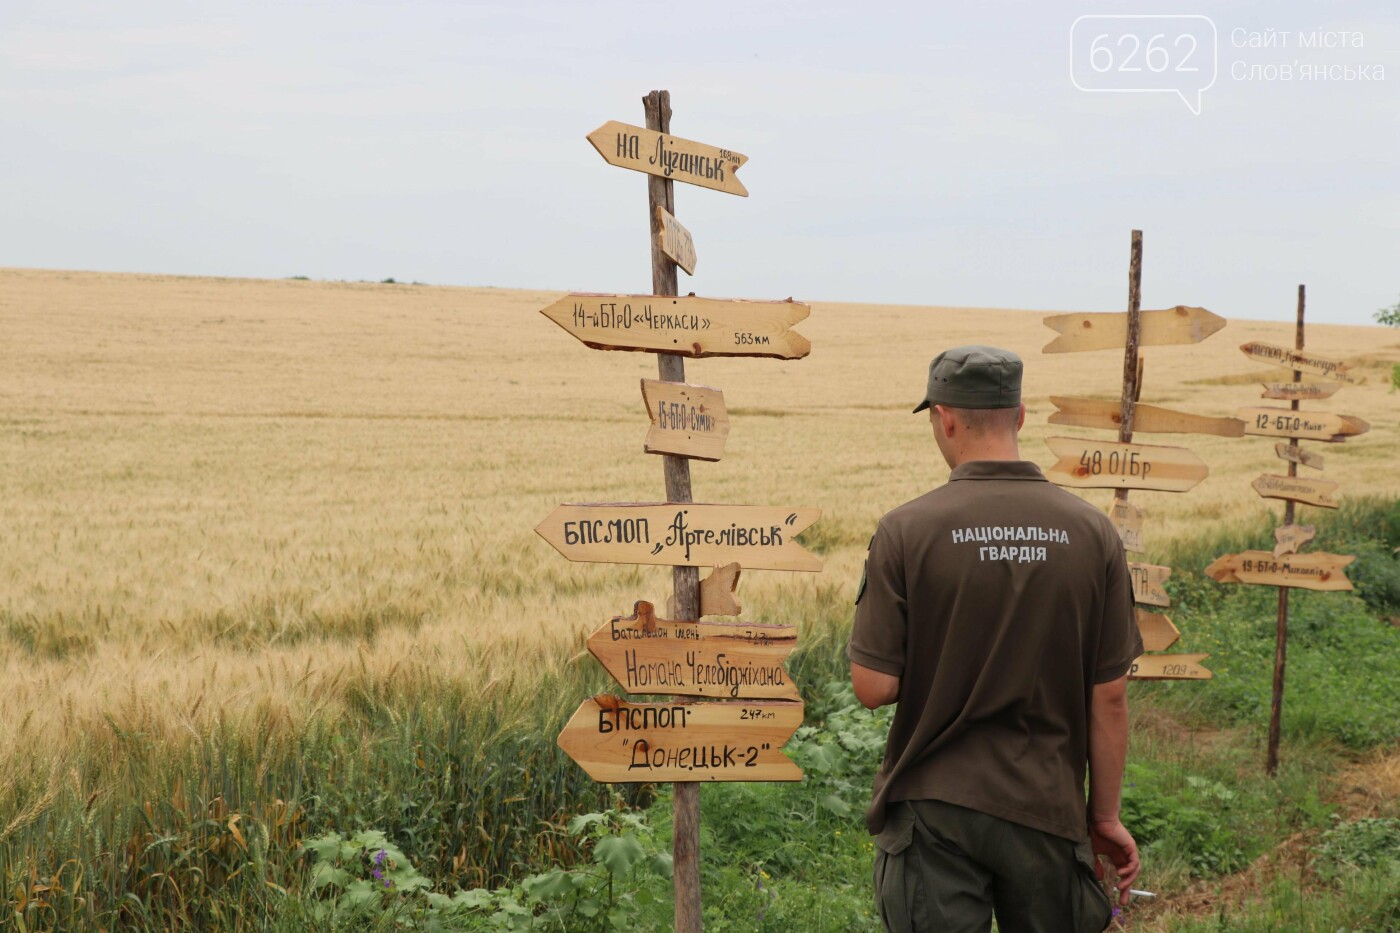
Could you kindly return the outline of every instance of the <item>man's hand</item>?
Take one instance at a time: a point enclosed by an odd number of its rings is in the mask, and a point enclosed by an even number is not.
[[[1114,866],[1117,877],[1115,886],[1120,892],[1119,905],[1127,905],[1130,899],[1129,889],[1139,874],[1140,864],[1137,847],[1133,838],[1118,819],[1105,821],[1092,822],[1089,827],[1091,846],[1096,856],[1094,864],[1096,876],[1103,881],[1104,869],[1097,856],[1106,856]]]

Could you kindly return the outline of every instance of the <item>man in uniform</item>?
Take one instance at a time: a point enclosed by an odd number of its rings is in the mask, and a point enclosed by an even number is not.
[[[1119,821],[1120,790],[1127,743],[1126,674],[1143,647],[1134,619],[1131,585],[1120,539],[1106,515],[1047,481],[1036,466],[1020,458],[1016,436],[1024,420],[1021,359],[1007,350],[970,345],[945,351],[932,360],[925,399],[914,411],[928,410],[935,440],[952,471],[948,483],[885,514],[871,542],[848,650],[855,695],[869,708],[898,703],[866,822],[877,842],[874,888],[885,927],[895,931],[987,931],[994,913],[1003,932],[1104,930],[1112,907],[1100,884],[1099,854],[1113,862],[1122,904],[1140,867],[1134,839]]]

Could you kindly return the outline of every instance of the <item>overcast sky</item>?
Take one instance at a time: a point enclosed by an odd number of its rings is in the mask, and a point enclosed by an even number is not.
[[[237,2],[3,0],[0,20],[0,266],[370,280],[644,293],[650,289],[645,176],[605,164],[584,137],[608,119],[642,124],[641,96],[654,87],[673,92],[673,133],[745,153],[746,199],[678,183],[675,212],[696,239],[698,274],[681,285],[702,295],[1077,310],[1124,308],[1129,229],[1145,230],[1144,308],[1196,303],[1228,316],[1291,319],[1297,283],[1309,285],[1309,321],[1362,323],[1400,297],[1400,9],[1390,0],[1342,3],[1098,3],[658,2]],[[1166,13],[1208,16],[1217,41],[1212,56],[1206,20],[1081,23],[1075,48],[1083,84],[1162,82],[1188,62],[1218,69],[1196,116],[1177,93],[1085,93],[1071,78],[1071,27],[1083,14]],[[1125,72],[1135,40],[1165,73]],[[1094,38],[1106,34],[1096,61],[1106,72],[1085,71]],[[1288,35],[1272,48],[1249,47],[1269,30]],[[1181,76],[1203,87],[1208,70]]]

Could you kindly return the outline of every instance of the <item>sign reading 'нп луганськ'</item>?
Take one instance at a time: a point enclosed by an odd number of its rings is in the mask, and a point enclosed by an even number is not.
[[[587,139],[605,160],[611,165],[740,196],[747,197],[748,191],[735,175],[749,157],[733,151],[645,128],[610,120],[589,134]]]

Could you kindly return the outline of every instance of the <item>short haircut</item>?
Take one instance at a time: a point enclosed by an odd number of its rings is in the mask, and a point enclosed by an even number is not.
[[[1020,413],[1020,405],[1016,407],[979,409],[949,408],[957,421],[971,434],[984,436],[1001,433],[1014,435],[1017,431],[1017,423]]]

